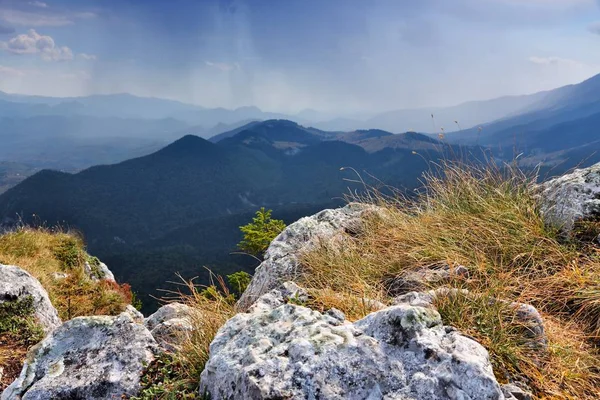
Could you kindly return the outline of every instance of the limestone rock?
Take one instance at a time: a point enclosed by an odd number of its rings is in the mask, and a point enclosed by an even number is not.
[[[201,377],[201,393],[205,388],[215,398],[227,400],[280,398],[293,399],[458,399],[501,400],[505,398],[493,374],[487,351],[478,343],[443,325],[439,313],[432,309],[404,304],[390,307],[370,314],[354,324],[341,319],[343,315],[335,310],[324,314],[285,300],[281,293],[288,289],[262,296],[247,313],[237,314],[220,329],[210,348],[210,358]]]
[[[136,323],[143,324],[144,322],[144,318],[143,314],[130,304],[128,304],[123,312],[128,314]]]
[[[446,264],[439,266],[430,266],[408,271],[403,274],[398,276],[387,283],[387,287],[388,293],[392,296],[398,296],[407,292],[425,290],[429,288],[433,285],[439,285],[447,282],[454,278],[468,278],[468,269],[462,265],[452,266]]]
[[[326,209],[312,216],[305,217],[290,225],[273,241],[265,253],[264,260],[257,268],[251,283],[241,297],[238,303],[239,310],[245,310],[251,305],[262,295],[279,286],[284,282],[295,279],[301,271],[298,259],[299,254],[313,246],[320,239],[330,238],[345,232],[356,233],[361,229],[362,217],[365,212],[376,210],[374,206],[353,203],[339,209]]]
[[[502,385],[502,390],[507,400],[533,400],[534,398],[532,393],[528,391],[523,389],[515,384],[510,383]]]
[[[188,333],[193,330],[192,317],[193,309],[185,304],[177,303],[170,303],[163,306],[147,318],[144,323],[160,346],[164,351],[173,352],[177,350]]]
[[[153,329],[158,325],[168,320],[176,318],[184,318],[189,317],[193,310],[188,306],[181,303],[174,302],[165,305],[159,308],[156,312],[145,319],[144,323],[149,330]]]
[[[561,229],[563,233],[568,234],[572,231],[575,222],[580,219],[595,219],[600,218],[600,162],[588,168],[577,169],[573,172],[551,180],[538,186],[541,211],[547,224]]]
[[[140,376],[145,364],[152,361],[157,351],[157,345],[151,334],[143,325],[135,323],[127,313],[114,317],[105,316],[79,317],[65,323],[30,350],[20,376],[2,393],[1,400],[94,399],[113,399],[138,394]]]
[[[92,261],[86,261],[84,265],[84,270],[87,275],[93,280],[104,280],[115,281],[114,275],[106,265],[94,257]]]
[[[56,310],[50,301],[47,293],[38,280],[36,279],[27,272],[16,266],[8,266],[0,264],[0,303],[10,301],[18,301],[30,295],[33,299],[36,319],[47,333],[58,327],[62,323]]]
[[[520,324],[523,331],[524,338],[528,340],[530,347],[543,353],[547,350],[547,339],[545,331],[543,318],[537,309],[531,305],[517,302],[513,302],[501,299],[490,299],[490,301],[503,303],[515,310],[515,317]],[[435,309],[434,301],[436,297],[442,296],[445,297],[461,295],[466,297],[471,295],[468,290],[442,287],[437,289],[424,292],[410,292],[395,298],[393,304],[400,305],[404,304],[408,305]]]

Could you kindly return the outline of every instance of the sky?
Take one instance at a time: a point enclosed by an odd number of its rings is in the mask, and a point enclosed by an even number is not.
[[[174,99],[203,106],[234,108],[253,104],[264,110],[291,113],[308,108],[344,116],[381,112],[395,109],[453,105],[461,102],[537,92],[579,82],[600,72],[600,0],[167,0],[0,0],[0,91],[62,97],[126,92],[138,95]]]

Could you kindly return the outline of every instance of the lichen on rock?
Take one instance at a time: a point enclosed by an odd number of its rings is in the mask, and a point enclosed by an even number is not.
[[[331,399],[482,399],[497,400],[505,398],[493,374],[487,351],[478,343],[443,325],[439,313],[432,309],[407,305],[392,306],[373,313],[355,323],[340,319],[339,312],[323,313],[289,302],[285,294],[291,290],[284,288],[264,294],[247,313],[237,314],[222,327],[211,345],[210,358],[201,377],[202,389],[207,389],[214,398],[237,399],[291,398],[298,399],[324,398]]]
[[[153,360],[158,351],[158,346],[149,331],[142,325],[135,322],[127,312],[115,317],[104,316],[78,317],[63,324],[37,345],[31,349],[19,378],[8,387],[1,396],[2,400],[22,399],[27,400],[38,400],[67,398],[78,399],[109,399],[135,395],[139,389],[140,375],[145,365]]]

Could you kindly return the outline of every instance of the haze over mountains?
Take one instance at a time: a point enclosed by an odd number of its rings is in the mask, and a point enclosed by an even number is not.
[[[544,176],[563,172],[567,169],[600,160],[600,75],[580,83],[541,93],[464,104],[444,109],[404,110],[380,114],[363,121],[346,119],[317,120],[322,114],[311,110],[300,114],[302,118],[265,112],[251,106],[234,110],[202,108],[173,101],[117,95],[62,99],[2,94],[0,101],[0,192],[0,222],[8,227],[18,222],[68,225],[83,232],[92,252],[108,262],[121,280],[129,282],[148,302],[158,283],[173,279],[173,270],[187,276],[202,275],[199,266],[207,265],[222,273],[243,269],[252,272],[253,259],[229,255],[241,237],[236,227],[246,222],[258,207],[273,208],[275,217],[290,221],[328,206],[340,204],[345,193],[365,190],[361,178],[369,185],[381,186],[386,184],[409,192],[418,186],[421,174],[439,160],[457,157],[472,160],[495,159],[501,162],[516,159],[526,168],[539,168]]]
[[[249,122],[273,119],[288,119],[304,125],[328,131],[353,131],[359,129],[380,129],[395,133],[410,131],[439,134],[443,132],[450,141],[469,144],[478,143],[495,148],[500,155],[512,156],[505,150],[513,145],[538,153],[551,153],[554,160],[563,160],[566,148],[574,148],[586,143],[594,122],[594,115],[600,112],[598,95],[600,77],[596,76],[582,83],[530,95],[510,96],[484,101],[474,101],[452,107],[389,111],[362,120],[330,115],[308,110],[293,115],[265,112],[255,107],[246,107],[230,110],[222,108],[210,109],[169,100],[138,97],[126,94],[106,95],[72,98],[58,98],[0,93],[0,160],[27,166],[26,170],[49,168],[74,172],[97,164],[109,164],[151,153],[187,134],[208,138],[221,134],[232,135]],[[563,143],[552,130],[558,123],[574,123],[570,128],[578,132],[579,138],[569,135],[569,141]],[[543,142],[542,147],[536,147],[537,142]],[[0,186],[6,186],[7,182],[0,182]]]

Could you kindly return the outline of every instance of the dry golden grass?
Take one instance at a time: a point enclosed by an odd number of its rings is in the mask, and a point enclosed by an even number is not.
[[[183,301],[194,310],[191,316],[191,321],[193,328],[191,334],[186,334],[179,352],[175,356],[185,367],[187,379],[195,379],[195,383],[199,382],[199,377],[209,357],[209,346],[220,327],[224,325],[226,321],[235,315],[235,299],[230,293],[222,277],[216,276],[216,283],[206,287],[197,288],[191,280],[187,284],[187,294],[180,295]]]
[[[382,212],[370,213],[359,236],[346,236],[325,242],[301,258],[306,270],[302,284],[308,287],[320,308],[337,307],[356,320],[364,315],[358,306],[365,297],[387,302],[395,295],[390,289],[390,282],[407,271],[431,265],[463,265],[469,269],[468,277],[454,277],[443,285],[469,290],[470,295],[458,301],[438,298],[436,303],[445,322],[478,339],[490,352],[495,373],[500,381],[515,380],[526,381],[538,398],[597,399],[600,392],[600,354],[597,347],[600,315],[600,263],[597,249],[577,241],[562,242],[555,231],[546,227],[540,215],[533,187],[534,180],[512,167],[478,169],[447,163],[440,170],[425,177],[425,190],[414,199],[409,200],[401,196],[370,195],[368,200],[382,207]],[[538,308],[545,319],[549,345],[547,353],[534,352],[523,340],[523,325],[514,317],[514,311],[494,299],[528,303]],[[586,238],[595,234],[586,228]]]
[[[84,315],[114,315],[122,312],[125,306],[131,302],[131,291],[129,285],[118,285],[112,282],[94,281],[85,274],[83,264],[92,258],[85,252],[83,240],[75,233],[29,228],[25,227],[0,236],[0,264],[17,265],[37,278],[48,293],[51,301],[58,311],[61,318],[65,320]],[[59,277],[65,273],[68,277]]]

